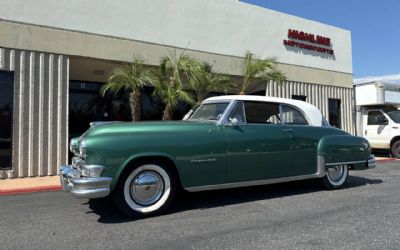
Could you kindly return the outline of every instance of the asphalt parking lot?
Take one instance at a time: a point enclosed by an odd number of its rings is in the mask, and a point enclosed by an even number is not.
[[[400,161],[391,161],[378,164],[376,169],[365,171],[352,172],[345,189],[334,191],[326,191],[315,181],[303,181],[281,184],[230,190],[196,193],[185,193],[180,195],[167,215],[134,221],[128,219],[118,213],[108,199],[92,200],[77,200],[62,192],[52,192],[5,196],[0,196],[0,249],[183,249],[400,249]]]

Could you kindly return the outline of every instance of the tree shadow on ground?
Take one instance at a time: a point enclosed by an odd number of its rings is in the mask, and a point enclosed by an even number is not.
[[[225,206],[261,200],[265,200],[317,192],[325,191],[318,179],[308,180],[276,184],[239,188],[191,193],[184,191],[180,191],[170,208],[166,214],[172,214],[195,209],[207,209],[216,207]],[[93,199],[82,205],[88,205],[92,211],[88,212],[99,215],[99,223],[121,223],[133,221],[121,213],[114,205],[112,198],[107,197],[100,199]],[[343,188],[346,189],[368,185],[381,184],[383,181],[379,179],[372,179],[356,176],[349,176],[347,182]]]

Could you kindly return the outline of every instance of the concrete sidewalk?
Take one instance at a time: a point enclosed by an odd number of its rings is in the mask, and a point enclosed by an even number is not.
[[[9,179],[0,180],[0,195],[8,195],[22,193],[28,193],[37,192],[50,191],[61,190],[61,188],[59,176],[50,176],[46,177],[37,177],[25,178]]]

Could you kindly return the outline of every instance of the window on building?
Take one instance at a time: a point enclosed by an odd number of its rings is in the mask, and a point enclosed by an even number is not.
[[[126,93],[121,92],[116,95],[112,94],[106,94],[103,98],[100,94],[99,90],[104,83],[79,81],[70,81],[70,87],[69,91],[70,95],[69,100],[69,132],[71,137],[79,136],[88,129],[90,122],[97,121],[111,121],[115,120],[128,121],[130,120],[129,98]]]
[[[116,94],[107,92],[104,97],[100,95],[100,88],[105,83],[70,80],[69,94],[70,92],[69,103],[69,132],[71,137],[79,136],[89,128],[90,122],[97,121],[131,121],[131,115],[129,99],[129,94],[123,90]],[[161,120],[164,107],[163,103],[153,97],[154,87],[145,86],[142,91],[141,100],[141,120]],[[178,104],[174,111],[174,119],[181,119],[184,114],[191,108],[187,103],[178,103]]]
[[[266,96],[266,91],[264,90],[259,90],[261,91],[254,92],[249,94],[249,95],[262,96]]]
[[[291,107],[286,105],[282,105],[282,119],[284,124],[293,125],[308,125],[308,123],[302,114],[297,110]]]
[[[14,76],[12,72],[0,71],[0,169],[11,169],[12,165],[12,126],[13,104],[13,88]]]
[[[292,95],[292,99],[296,100],[305,101],[306,101],[306,99],[307,97],[303,95]]]
[[[388,123],[388,121],[386,117],[379,111],[370,111],[369,113],[368,111],[368,116],[367,125],[387,125]]]
[[[328,99],[329,118],[329,123],[333,126],[339,128],[341,128],[341,119],[340,106],[341,104],[340,99]]]

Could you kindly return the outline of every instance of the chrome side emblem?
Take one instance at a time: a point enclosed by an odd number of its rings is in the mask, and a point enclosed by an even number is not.
[[[191,163],[196,163],[209,162],[213,162],[217,160],[214,158],[209,158],[207,159],[193,159],[192,158]]]

